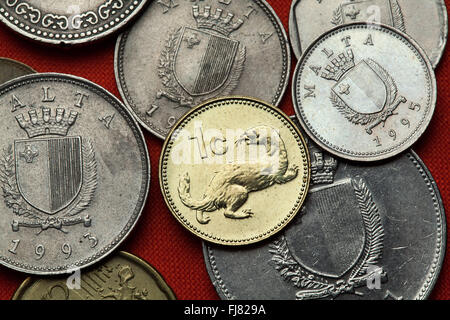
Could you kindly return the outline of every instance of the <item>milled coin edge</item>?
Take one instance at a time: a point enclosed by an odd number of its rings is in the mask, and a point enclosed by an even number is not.
[[[446,5],[444,0],[435,0],[441,24],[440,37],[440,45],[432,51],[436,51],[439,53],[434,53],[434,56],[429,58],[431,62],[434,70],[436,69],[442,58],[445,51],[446,46],[448,38],[448,17]],[[295,9],[302,0],[294,0],[291,5],[289,17],[289,33],[290,41],[295,57],[299,60],[302,56],[305,51],[303,51],[300,41],[300,33],[296,22],[295,13]]]

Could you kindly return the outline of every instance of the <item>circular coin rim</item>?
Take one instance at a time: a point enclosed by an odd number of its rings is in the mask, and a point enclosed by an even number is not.
[[[38,72],[31,67],[19,61],[4,57],[0,57],[0,63],[3,63],[11,65],[20,69],[23,71],[28,72],[31,74],[33,73],[37,73]]]
[[[102,87],[86,79],[72,75],[60,73],[37,73],[20,77],[9,81],[0,86],[0,95],[4,94],[19,86],[22,86],[28,82],[33,80],[37,83],[41,80],[54,80],[66,83],[72,83],[84,87],[98,95],[123,116],[132,130],[141,154],[141,163],[146,166],[147,175],[142,170],[141,195],[141,203],[137,202],[131,216],[122,232],[126,229],[128,225],[132,222],[128,229],[121,239],[117,239],[118,235],[115,236],[109,244],[100,249],[96,253],[66,266],[57,266],[63,268],[60,270],[54,270],[58,267],[53,267],[50,269],[36,265],[30,267],[40,268],[42,270],[29,269],[14,265],[7,262],[3,259],[10,259],[0,254],[0,264],[11,269],[29,274],[42,275],[52,275],[67,274],[68,271],[74,268],[83,269],[102,260],[111,254],[129,235],[134,229],[141,215],[146,204],[150,188],[151,170],[150,158],[144,136],[141,129],[134,118],[120,101],[112,94]],[[81,262],[91,259],[93,260],[80,266]],[[17,265],[24,265],[21,261]],[[145,189],[143,187],[145,180]],[[135,126],[132,129],[131,125]],[[141,141],[138,141],[139,137]]]
[[[136,112],[137,107],[130,96],[128,87],[125,80],[123,64],[124,60],[124,52],[128,36],[132,29],[131,27],[130,29],[120,34],[116,42],[114,57],[114,70],[117,87],[126,107],[135,117],[142,127],[160,139],[164,140],[167,138],[157,130],[159,129],[146,123]],[[271,6],[264,0],[252,0],[264,8],[268,10],[267,15],[277,31],[277,35],[281,45],[282,54],[285,53],[282,74],[278,87],[272,102],[275,106],[279,106],[287,90],[290,81],[291,63],[292,58],[290,49],[289,40],[285,29],[280,19]],[[221,97],[216,97],[205,101],[213,100]]]
[[[372,162],[389,159],[397,155],[402,153],[413,146],[422,136],[428,128],[433,117],[435,111],[437,99],[437,84],[435,74],[428,57],[417,43],[407,35],[389,26],[381,24],[357,23],[352,23],[334,28],[323,34],[310,45],[297,64],[293,77],[292,92],[292,96],[294,108],[297,118],[308,136],[318,145],[326,151],[340,158],[352,161],[363,162]],[[332,33],[338,32],[347,29],[358,29],[369,30],[367,29],[381,30],[385,29],[395,34],[409,42],[417,51],[421,56],[424,62],[430,78],[430,104],[428,113],[423,116],[422,124],[408,139],[403,141],[401,145],[392,150],[393,147],[380,153],[374,152],[377,155],[365,155],[357,156],[342,152],[335,149],[324,143],[313,134],[301,115],[300,106],[301,105],[297,99],[297,90],[299,79],[300,68],[304,65],[305,60],[309,58],[309,54],[322,39],[326,38]]]
[[[308,193],[311,176],[311,167],[309,151],[305,140],[300,131],[290,118],[280,109],[256,98],[239,96],[228,96],[209,100],[186,113],[173,127],[170,131],[165,141],[161,152],[159,164],[159,176],[160,188],[166,204],[172,214],[183,227],[195,235],[204,240],[221,245],[232,246],[242,246],[260,242],[276,234],[285,228],[300,210]],[[303,147],[306,159],[303,166],[306,172],[305,190],[301,198],[298,198],[300,202],[291,215],[283,225],[274,227],[275,230],[270,230],[264,235],[255,236],[251,239],[229,240],[220,239],[216,236],[206,235],[196,227],[194,229],[186,225],[175,211],[169,200],[165,189],[163,173],[166,169],[164,162],[169,144],[170,143],[174,133],[184,121],[196,112],[209,109],[210,105],[230,103],[239,103],[243,104],[247,103],[250,108],[251,104],[263,106],[277,114],[289,124],[298,135]],[[216,105],[215,107],[222,107]]]
[[[5,17],[3,13],[0,12],[0,21],[5,25],[19,34],[31,40],[54,45],[76,45],[93,42],[106,37],[120,30],[141,13],[147,4],[151,2],[151,0],[134,0],[134,2],[139,1],[139,5],[136,5],[132,12],[124,18],[117,22],[113,19],[116,26],[105,29],[104,26],[106,23],[109,27],[111,20],[105,20],[108,22],[100,25],[102,26],[104,31],[98,32],[97,27],[92,30],[97,30],[96,33],[89,30],[85,31],[81,31],[84,29],[76,29],[81,34],[90,31],[93,36],[86,36],[75,39],[64,38],[54,39],[47,38],[30,32],[19,26],[22,24],[30,29],[40,29],[26,21],[26,25],[23,20],[21,21],[14,19],[11,21]],[[63,32],[53,31],[51,33],[60,35],[67,34]],[[6,9],[3,10],[7,13],[11,16]],[[17,23],[12,22],[17,20]]]
[[[439,52],[435,56],[433,59],[429,57],[432,63],[433,69],[436,69],[444,54],[448,38],[448,16],[446,6],[444,0],[434,0],[436,4],[440,18],[441,26],[440,35],[441,39],[441,43],[437,48]],[[298,60],[302,57],[304,52],[307,52],[302,50],[301,45],[299,39],[300,37],[298,28],[296,22],[294,8],[303,0],[294,0],[291,5],[289,17],[289,33],[290,41],[294,54]]]
[[[127,252],[123,251],[118,251],[117,256],[122,258],[127,259],[142,267],[147,273],[156,283],[159,288],[166,296],[170,300],[177,300],[176,296],[163,277],[155,268],[146,261],[139,257]],[[22,298],[26,291],[32,287],[36,283],[42,280],[37,278],[29,277],[23,281],[19,287],[16,290],[10,300],[23,300]],[[115,257],[111,257],[112,260]]]
[[[432,260],[430,268],[432,271],[426,275],[422,286],[415,295],[414,300],[423,300],[428,299],[434,288],[438,280],[446,253],[447,226],[445,210],[440,192],[436,183],[431,173],[419,156],[411,149],[402,155],[412,162],[422,176],[425,182],[429,188],[430,194],[435,203],[434,209],[437,216],[437,225],[436,229],[440,231],[440,235],[436,237],[436,247],[433,249],[435,254]],[[207,271],[217,293],[221,299],[226,300],[237,299],[230,292],[221,276],[216,264],[216,259],[213,253],[214,249],[205,242],[202,245],[204,259]]]

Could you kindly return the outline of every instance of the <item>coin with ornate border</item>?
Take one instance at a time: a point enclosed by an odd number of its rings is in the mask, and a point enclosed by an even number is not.
[[[80,273],[78,279],[76,274],[69,277],[35,278],[27,278],[16,291],[11,300],[176,300],[174,293],[161,276],[154,268],[145,261],[129,253],[124,252],[120,252],[104,262]]]
[[[60,0],[56,1],[46,0],[8,0],[0,2],[0,20],[9,27],[25,37],[45,43],[61,45],[68,45],[92,42],[111,34],[122,28],[128,23],[145,7],[147,0]]]
[[[6,82],[19,77],[22,76],[34,73],[37,73],[32,68],[20,62],[11,59],[5,58],[0,58],[0,85]]]
[[[273,106],[254,99],[237,97],[212,100],[190,111],[174,126],[165,143],[161,154],[159,172],[161,189],[168,207],[177,220],[188,230],[207,241],[232,246],[254,243],[274,235],[285,227],[299,211],[307,193],[310,177],[309,156],[302,136],[296,127],[284,113]]]
[[[0,126],[5,129],[0,137],[0,185],[3,190],[0,203],[0,263],[10,268],[27,273],[46,275],[65,273],[91,265],[106,257],[124,240],[134,227],[141,213],[148,194],[150,178],[149,156],[142,132],[134,119],[120,101],[101,87],[81,78],[62,74],[44,73],[21,77],[0,86],[0,103],[3,107],[0,113]]]
[[[424,50],[430,59],[433,66],[436,67],[442,56],[446,45],[448,33],[448,26],[447,9],[444,0],[363,0],[357,1],[351,0],[329,1],[303,0],[293,0],[291,8],[289,24],[291,44],[296,57],[300,58],[306,48],[320,35],[335,27],[346,23],[357,22],[378,22],[389,25],[411,36]]]
[[[174,124],[192,108],[210,99],[233,95],[253,96],[276,105],[280,102],[288,85],[291,59],[287,36],[282,24],[270,5],[265,0],[205,0],[203,1],[154,1],[133,27],[119,38],[116,45],[115,60],[115,71],[117,84],[123,100],[144,128],[161,138],[165,138]]]
[[[204,243],[204,256],[208,272],[221,299],[305,300],[326,299],[343,300],[354,299],[358,300],[427,299],[438,278],[445,255],[446,238],[446,221],[444,208],[436,183],[427,168],[413,151],[409,151],[390,160],[376,163],[359,163],[337,159],[316,145],[309,138],[308,147],[310,152],[312,177],[308,196],[301,211],[280,235],[258,244],[239,249],[231,248]]]
[[[428,58],[421,48],[408,36],[391,27],[361,23],[355,23],[336,28],[324,34],[313,43],[301,58],[295,71],[292,90],[295,110],[302,126],[310,137],[325,150],[339,157],[357,161],[375,161],[390,158],[406,150],[418,140],[427,128],[433,115],[436,103],[436,81],[434,72]]]

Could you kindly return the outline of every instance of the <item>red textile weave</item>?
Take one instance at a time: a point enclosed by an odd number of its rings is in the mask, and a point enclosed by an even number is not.
[[[159,271],[174,291],[178,299],[219,299],[207,274],[203,259],[201,241],[183,228],[173,217],[165,205],[160,189],[157,175],[159,158],[163,142],[149,133],[145,133],[151,159],[152,171],[151,188],[146,207],[139,222],[129,238],[119,248],[144,258]],[[87,46],[68,50],[47,47],[21,37],[0,23],[0,56],[18,60],[32,67],[39,72],[52,72],[67,73],[86,78],[102,86],[119,97],[114,75],[114,56],[115,36]],[[450,102],[450,91],[447,87],[450,79],[450,53],[448,49],[436,71],[438,86],[438,96],[436,112],[429,128],[425,134],[415,146],[414,149],[424,161],[436,180],[448,212],[450,213],[450,187],[444,182],[450,179],[450,134],[450,112],[446,109]],[[17,288],[27,276],[0,266],[0,299],[9,299]],[[433,299],[450,299],[450,264],[448,258],[443,267],[439,280],[431,297]],[[290,0],[268,0],[280,18],[287,31],[290,6]],[[289,86],[281,106],[286,113],[294,114]],[[450,0],[446,0],[446,4],[450,7]],[[294,68],[296,62],[294,58],[292,62]]]

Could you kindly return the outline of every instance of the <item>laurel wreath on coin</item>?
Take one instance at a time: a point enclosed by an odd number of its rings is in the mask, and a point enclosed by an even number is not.
[[[82,184],[80,192],[76,200],[64,214],[57,217],[48,218],[42,213],[29,205],[20,193],[17,183],[16,175],[14,153],[12,145],[9,145],[4,151],[0,161],[0,181],[2,184],[2,189],[5,203],[7,207],[13,209],[14,214],[27,220],[20,223],[23,226],[48,228],[53,227],[58,229],[65,225],[71,225],[85,222],[84,220],[69,218],[76,216],[87,208],[91,203],[97,187],[97,166],[94,149],[90,141],[86,141],[82,146],[83,164],[83,169]]]
[[[400,6],[399,5],[397,0],[392,0],[390,1],[391,7],[391,9],[393,17],[393,27],[403,32],[406,32],[406,30],[403,13]],[[340,6],[335,10],[333,12],[333,16],[331,22],[333,24],[337,26],[344,24],[344,18],[343,13],[342,6]],[[370,12],[371,13],[376,19],[375,13]],[[371,22],[378,22],[375,20]]]
[[[373,274],[370,273],[369,266],[375,266],[381,258],[383,245],[384,231],[379,213],[370,191],[365,183],[362,179],[352,180],[353,185],[365,228],[366,238],[362,254],[358,261],[349,273],[346,280],[340,279],[334,282],[329,279],[317,275],[303,268],[295,259],[290,250],[286,239],[284,235],[271,243],[269,252],[273,255],[271,261],[275,263],[275,268],[285,280],[291,282],[295,287],[303,289],[296,293],[296,298],[300,300],[317,299],[329,297],[334,298],[344,293],[351,294],[355,294],[355,289],[365,285],[367,280],[373,278]],[[386,277],[385,273],[381,271],[382,278]]]
[[[157,94],[158,99],[162,98],[163,96],[180,104],[180,106],[193,108],[196,103],[194,98],[186,93],[176,79],[174,72],[174,68],[176,57],[178,43],[182,34],[183,28],[180,28],[170,33],[160,57],[158,69],[158,75],[161,79],[165,90],[159,90]],[[227,81],[220,91],[215,93],[214,96],[227,96],[238,86],[239,80],[244,69],[246,58],[246,49],[244,46],[240,51],[233,65]]]
[[[340,6],[335,10],[333,12],[333,17],[331,21],[331,23],[337,26],[342,24],[344,23],[342,13],[342,7]]]

